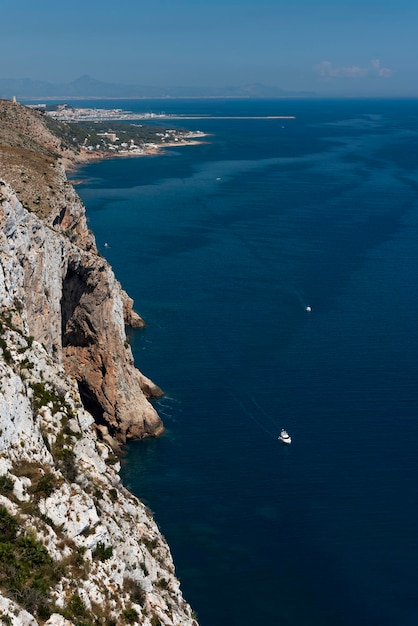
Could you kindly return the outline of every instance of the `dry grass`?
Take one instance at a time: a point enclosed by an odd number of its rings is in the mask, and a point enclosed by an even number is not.
[[[36,153],[25,149],[0,146],[0,177],[12,187],[25,208],[35,213],[42,218],[47,216],[54,210],[54,186],[60,183],[57,173],[54,169],[54,159],[42,153]]]
[[[0,100],[0,145],[5,146],[23,148],[29,150],[57,156],[62,149],[60,144],[60,140],[48,129],[41,113],[18,104],[5,100]]]
[[[71,153],[62,145],[61,140],[50,131],[42,114],[23,106],[4,100],[0,100],[0,177],[13,187],[23,205],[43,219],[56,211],[55,198],[57,191],[63,184],[62,172],[57,166],[57,160],[75,158],[75,153]]]

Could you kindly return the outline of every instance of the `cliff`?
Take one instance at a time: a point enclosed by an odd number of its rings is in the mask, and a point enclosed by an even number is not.
[[[50,131],[44,118],[38,113],[19,105],[3,101],[0,105],[0,174],[17,196],[14,200],[9,191],[7,202],[3,201],[0,219],[3,233],[2,256],[12,259],[8,271],[15,291],[10,297],[22,303],[29,333],[77,380],[83,403],[93,415],[104,436],[116,445],[116,441],[124,443],[127,438],[138,438],[160,434],[163,429],[160,419],[146,398],[160,395],[161,391],[135,368],[131,352],[126,340],[124,323],[139,323],[132,310],[132,301],[122,290],[107,262],[98,255],[93,236],[87,228],[84,208],[74,189],[66,179],[64,167],[82,157],[79,150],[72,150]]]
[[[182,597],[169,550],[148,509],[123,487],[118,474],[119,462],[113,450],[128,439],[157,436],[164,428],[148,398],[162,392],[135,368],[125,333],[125,324],[141,325],[141,319],[132,311],[132,300],[124,293],[106,261],[98,255],[93,237],[87,228],[84,207],[65,175],[64,164],[76,161],[79,156],[49,130],[40,114],[9,102],[0,102],[0,587],[0,621],[5,624],[63,626],[138,624],[196,626],[191,610]]]

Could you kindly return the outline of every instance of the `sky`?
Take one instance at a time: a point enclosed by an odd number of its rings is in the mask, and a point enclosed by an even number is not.
[[[1,31],[0,42],[0,78],[26,78],[64,84],[87,74],[98,80],[128,84],[159,86],[223,87],[259,83],[292,91],[314,91],[319,94],[340,96],[418,96],[418,0],[114,0],[40,0],[0,0]]]

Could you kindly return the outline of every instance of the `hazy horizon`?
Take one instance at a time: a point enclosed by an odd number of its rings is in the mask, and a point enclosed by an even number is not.
[[[30,6],[21,0],[3,0],[2,5],[3,30],[0,46],[0,79],[28,79],[58,84],[69,83],[86,74],[104,82],[160,87],[191,86],[198,88],[212,89],[257,83],[287,91],[310,91],[323,96],[360,97],[418,96],[415,31],[418,20],[418,7],[411,1],[342,0],[337,4],[328,0],[296,0],[291,3],[284,0],[222,0],[213,0],[210,4],[197,0],[156,0],[152,3],[121,1],[117,3],[93,0],[87,3],[74,0],[69,6],[48,1]]]

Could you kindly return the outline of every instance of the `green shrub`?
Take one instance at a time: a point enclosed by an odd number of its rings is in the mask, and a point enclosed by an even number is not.
[[[128,608],[126,608],[123,612],[123,614],[125,618],[128,623],[133,623],[138,620],[139,616],[136,610],[132,607]]]
[[[62,613],[64,617],[71,621],[75,621],[75,618],[84,618],[89,617],[89,614],[84,603],[79,595],[76,593],[72,595],[72,596],[67,605]]]
[[[16,539],[17,531],[17,523],[14,517],[10,515],[4,506],[0,506],[0,539],[1,543],[6,542],[14,541]]]
[[[50,496],[53,492],[57,483],[56,477],[50,472],[45,472],[40,478],[36,485],[33,486],[32,491],[35,494],[40,497],[46,497]]]
[[[10,493],[13,491],[14,487],[14,482],[10,477],[6,475],[2,475],[1,477],[0,475],[0,493],[7,494],[5,493]]]
[[[43,620],[48,620],[52,613],[52,607],[51,609],[48,605],[40,604],[39,605],[37,611],[37,615]]]
[[[63,399],[54,392],[47,387],[46,383],[42,382],[36,382],[32,383],[33,397],[33,407],[36,413],[42,407],[52,402],[53,412],[54,414],[63,408]]]
[[[158,539],[156,538],[151,539],[144,537],[142,539],[142,543],[145,545],[149,552],[151,552],[151,553],[157,548],[158,544]]]
[[[145,591],[138,582],[128,578],[124,578],[124,590],[129,594],[131,601],[143,607],[145,605],[146,597],[146,593]]]
[[[61,575],[57,568],[52,567],[53,563],[52,559],[45,547],[33,537],[18,534],[18,524],[16,518],[9,514],[4,507],[0,507],[0,588],[5,589],[8,595],[30,612],[43,618],[51,613],[51,601],[50,596],[51,588],[57,584]]]
[[[106,463],[109,465],[114,465],[119,462],[119,457],[115,454],[109,454],[109,455],[106,460]]]
[[[77,471],[75,463],[75,454],[71,449],[67,448],[63,448],[59,450],[54,450],[54,456],[57,461],[58,466],[65,478],[70,482],[74,482],[77,475]]]
[[[113,554],[113,547],[111,546],[107,546],[102,542],[98,542],[93,552],[92,553],[93,559],[97,560],[104,561],[110,558]]]
[[[2,337],[0,337],[0,348],[2,349],[3,353],[3,357],[5,361],[7,364],[11,364],[13,360],[12,355],[9,349],[8,349],[6,340]]]
[[[24,562],[30,567],[52,564],[52,560],[46,548],[32,537],[28,536],[18,537],[16,542],[16,546]]]
[[[160,578],[156,583],[156,587],[157,586],[162,589],[167,590],[169,586],[169,582],[168,580],[164,578]]]
[[[103,491],[101,490],[97,487],[95,487],[94,490],[94,494],[93,494],[96,499],[97,500],[99,501],[103,499]]]

